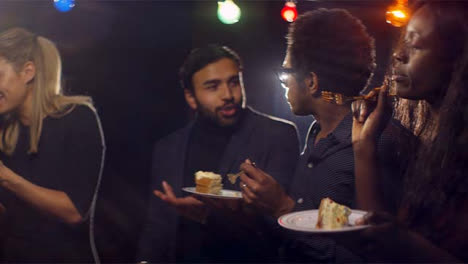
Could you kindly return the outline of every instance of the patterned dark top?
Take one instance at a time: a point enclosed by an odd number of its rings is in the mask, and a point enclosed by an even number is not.
[[[296,202],[295,211],[318,209],[322,198],[328,197],[337,202],[356,209],[355,195],[354,168],[354,155],[351,141],[352,115],[348,114],[340,123],[333,132],[325,138],[321,139],[314,145],[316,135],[320,130],[320,126],[316,121],[312,124],[307,137],[305,149],[301,155],[298,163],[290,194]],[[289,240],[286,244],[286,261],[350,262],[357,262],[361,260],[341,246],[337,246],[333,240],[314,236],[288,232]],[[392,123],[384,132],[380,139],[378,147],[379,159],[384,160],[382,169],[383,179],[382,191],[385,199],[391,208],[395,208],[399,202],[401,190],[401,167],[395,142],[396,130],[401,129]]]

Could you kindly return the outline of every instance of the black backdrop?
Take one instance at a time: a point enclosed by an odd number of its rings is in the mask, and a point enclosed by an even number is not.
[[[188,118],[187,110],[177,78],[178,68],[191,48],[211,43],[219,43],[227,45],[239,52],[244,62],[244,74],[248,103],[261,111],[295,121],[303,138],[312,117],[293,117],[284,98],[284,93],[272,70],[281,65],[286,47],[285,38],[288,24],[279,15],[285,1],[236,1],[243,11],[240,23],[225,26],[216,17],[217,1],[122,1],[76,0],[76,7],[68,13],[61,13],[55,10],[51,0],[0,0],[0,30],[15,26],[21,26],[55,41],[62,55],[65,90],[71,94],[84,94],[92,96],[101,117],[107,144],[106,164],[98,204],[96,219],[96,233],[98,246],[102,260],[108,262],[129,262],[133,260],[140,230],[144,219],[148,191],[151,151],[153,142],[184,125]],[[376,39],[378,66],[372,87],[380,83],[388,61],[393,40],[398,34],[398,30],[384,23],[385,9],[391,2],[386,0],[336,1],[298,1],[299,13],[319,7],[339,7],[347,9],[364,21],[369,31]]]

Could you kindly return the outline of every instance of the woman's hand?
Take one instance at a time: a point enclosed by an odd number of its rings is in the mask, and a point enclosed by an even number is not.
[[[405,245],[411,241],[409,231],[397,222],[393,216],[384,212],[372,212],[367,214],[356,222],[357,225],[372,225],[361,232],[361,238],[363,242],[363,246],[360,251],[367,258],[374,261],[393,261],[402,260],[400,261],[408,260],[409,255],[404,253],[409,248]]]
[[[336,237],[336,241],[363,258],[367,261],[376,262],[382,262],[409,261],[411,253],[408,244],[411,240],[411,236],[409,231],[399,224],[393,216],[387,213],[381,212],[372,212],[367,214],[363,218],[356,220],[356,225],[370,225],[369,227],[355,233]]]
[[[351,249],[369,261],[376,262],[453,262],[458,261],[446,251],[436,246],[419,234],[408,229],[402,224],[392,215],[384,212],[372,212],[367,214],[361,219],[356,222],[356,224],[371,225],[358,234],[358,241],[354,241],[354,245],[350,245]]]
[[[370,100],[362,100],[354,101],[351,106],[353,115],[352,142],[356,144],[369,141],[374,142],[381,134],[389,120],[392,114],[392,109],[388,95],[389,86],[383,85],[380,91],[372,91],[365,97],[371,98],[378,95],[377,103]]]
[[[378,96],[377,102],[369,100],[362,100],[353,102],[351,106],[353,115],[352,139],[354,154],[356,199],[358,208],[369,211],[379,211],[386,210],[384,201],[380,191],[381,164],[379,164],[377,145],[377,141],[383,131],[387,125],[392,113],[390,103],[387,97],[389,86],[383,85],[379,92],[373,89],[366,97],[373,97]]]

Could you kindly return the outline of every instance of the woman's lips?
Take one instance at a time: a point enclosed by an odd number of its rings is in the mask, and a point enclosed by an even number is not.
[[[405,82],[408,81],[408,76],[400,74],[393,74],[391,78],[391,80],[397,82],[397,83],[401,82]]]

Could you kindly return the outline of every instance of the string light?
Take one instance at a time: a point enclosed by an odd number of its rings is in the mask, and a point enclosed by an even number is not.
[[[71,10],[75,5],[75,0],[54,0],[54,5],[57,10],[61,12],[67,12]]]
[[[386,14],[386,22],[396,27],[400,27],[406,25],[406,24],[409,20],[410,16],[410,11],[408,7],[408,1],[406,0],[397,0],[397,4],[388,7]]]
[[[232,1],[234,0],[225,0],[223,1],[218,1],[218,10],[217,14],[220,21],[225,24],[233,24],[239,21],[241,15],[241,11],[239,7]]]
[[[281,11],[281,15],[284,20],[288,22],[293,22],[297,17],[297,11],[295,2],[292,0],[287,0],[282,10]]]

